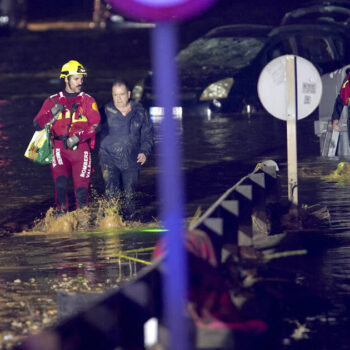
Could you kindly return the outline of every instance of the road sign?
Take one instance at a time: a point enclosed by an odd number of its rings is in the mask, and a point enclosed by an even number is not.
[[[293,116],[288,116],[287,107],[289,103],[295,103],[297,120],[303,119],[312,113],[316,109],[320,102],[322,94],[322,83],[321,78],[317,70],[311,62],[301,57],[293,55],[286,55],[275,58],[267,64],[259,76],[258,85],[258,94],[261,102],[266,110],[275,117],[286,121],[289,117],[293,118]],[[287,88],[291,79],[295,79],[295,88],[297,92],[295,96],[295,101],[290,101],[287,92]],[[291,73],[294,77],[287,76],[287,62],[292,59],[294,67]]]
[[[149,21],[170,21],[185,20],[198,14],[212,5],[217,0],[110,0],[111,5],[120,12],[134,19],[139,20],[141,19]]]
[[[298,189],[297,166],[297,133],[296,125],[297,121],[306,117],[312,113],[318,106],[322,95],[322,83],[321,78],[317,70],[312,63],[301,57],[293,55],[285,55],[276,58],[266,65],[259,77],[258,84],[258,94],[261,102],[267,111],[275,117],[287,121],[287,148],[288,170],[288,197],[291,203],[298,206]]]

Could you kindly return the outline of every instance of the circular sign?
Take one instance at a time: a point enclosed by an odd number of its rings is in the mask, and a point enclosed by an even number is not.
[[[266,65],[260,74],[258,81],[258,96],[265,109],[271,114],[277,118],[284,120],[292,118],[296,115],[298,120],[305,118],[309,115],[316,109],[320,102],[322,94],[322,81],[318,71],[312,63],[301,57],[293,55],[284,55],[274,59]],[[290,115],[290,110],[294,110],[295,115]]]
[[[187,19],[203,11],[217,1],[215,0],[109,0],[111,5],[120,12],[136,20],[159,21],[170,21]]]

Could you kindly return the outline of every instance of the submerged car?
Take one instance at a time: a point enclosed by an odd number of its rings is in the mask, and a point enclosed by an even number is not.
[[[312,62],[321,74],[332,71],[349,62],[350,55],[347,43],[349,39],[348,33],[337,25],[318,25],[288,25],[275,28],[257,25],[233,25],[218,27],[212,30],[202,37],[194,41],[179,53],[176,58],[180,83],[178,100],[184,114],[211,115],[215,113],[252,113],[264,111],[257,94],[257,82],[260,74],[265,65],[275,58],[287,54],[294,54],[302,57]],[[156,101],[152,87],[152,71],[144,80],[141,102],[152,111],[156,105]]]
[[[338,6],[333,4],[326,5],[325,3],[320,5],[315,5],[296,9],[289,12],[284,15],[281,21],[281,25],[290,24],[299,24],[323,22],[327,23],[328,22],[337,24],[342,25],[348,25],[350,18],[350,9],[342,6]]]
[[[202,37],[189,44],[186,48],[180,51],[176,58],[176,62],[178,67],[181,87],[178,99],[183,110],[188,113],[197,113],[204,114],[224,109],[232,109],[227,104],[235,104],[234,100],[242,100],[241,94],[234,97],[229,93],[237,83],[235,80],[235,73],[242,70],[250,65],[265,45],[269,34],[273,27],[261,25],[229,25],[215,28]],[[141,101],[144,106],[151,108],[151,115],[155,104],[155,98],[152,87],[152,79],[153,73],[149,71],[149,75],[145,79],[143,86],[143,93]],[[234,106],[240,111],[242,107]]]

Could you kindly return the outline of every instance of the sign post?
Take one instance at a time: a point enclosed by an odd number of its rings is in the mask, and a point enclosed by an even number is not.
[[[298,205],[298,188],[297,165],[297,134],[296,125],[298,117],[297,114],[297,66],[296,68],[297,61],[295,56],[288,56],[286,59],[286,69],[287,91],[287,149],[288,171],[288,198],[293,204]]]
[[[288,174],[288,198],[290,202],[297,206],[298,204],[298,187],[297,164],[297,121],[309,116],[316,109],[320,102],[322,94],[322,83],[321,78],[317,70],[312,63],[301,57],[294,55],[285,55],[276,58],[267,64],[262,71],[259,77],[258,84],[258,92],[259,98],[265,109],[276,118],[287,121],[287,152]]]

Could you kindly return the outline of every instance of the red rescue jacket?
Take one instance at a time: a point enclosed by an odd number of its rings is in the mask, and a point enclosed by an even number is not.
[[[53,124],[51,130],[53,138],[65,136],[69,137],[75,135],[79,137],[81,143],[90,139],[90,144],[91,148],[94,148],[95,138],[95,129],[101,120],[95,99],[89,95],[83,92],[76,96],[72,97],[66,96],[63,91],[51,96],[45,100],[39,112],[35,117],[34,120],[38,124],[40,128],[44,128],[47,123],[51,120],[53,116],[50,109],[54,106],[54,102],[64,104],[65,110],[59,114],[57,119]]]
[[[344,80],[341,87],[340,92],[340,96],[344,106],[349,104],[350,90],[350,74],[348,74],[346,78]]]

